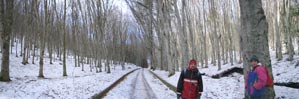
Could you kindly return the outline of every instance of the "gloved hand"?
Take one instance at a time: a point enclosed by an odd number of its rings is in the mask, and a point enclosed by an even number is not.
[[[196,99],[200,99],[200,98],[202,94],[203,93],[199,92]]]
[[[181,94],[177,94],[177,99],[181,99]]]
[[[202,94],[202,92],[198,92],[198,95],[196,96],[201,96]]]

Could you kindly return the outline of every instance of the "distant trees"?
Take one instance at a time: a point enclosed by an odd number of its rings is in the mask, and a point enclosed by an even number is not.
[[[0,21],[1,45],[3,49],[1,50],[2,54],[1,81],[9,81],[9,52],[15,51],[15,57],[22,56],[22,64],[35,64],[37,59],[39,62],[39,70],[38,77],[44,77],[43,70],[45,64],[53,64],[53,60],[58,60],[62,61],[63,76],[67,76],[67,57],[72,55],[75,62],[75,67],[81,67],[83,72],[85,69],[83,64],[89,64],[91,73],[94,69],[98,72],[102,72],[102,67],[105,66],[105,72],[110,73],[111,64],[120,64],[124,70],[125,68],[125,62],[138,63],[132,59],[139,59],[140,55],[131,56],[127,53],[141,52],[142,49],[133,49],[129,48],[136,42],[129,42],[129,39],[134,39],[138,42],[141,41],[137,33],[139,31],[131,31],[136,28],[133,21],[129,19],[127,13],[122,13],[120,8],[114,4],[114,1],[106,0],[99,1],[89,0],[85,1],[77,0],[65,0],[61,1],[51,0],[41,0],[43,1],[35,0],[1,0]],[[45,63],[45,57],[50,59],[49,63]],[[129,35],[135,36],[137,38],[129,38]],[[147,54],[142,54],[142,58]],[[145,57],[142,61],[146,61]],[[138,44],[139,47],[142,44]],[[104,60],[106,64],[103,64]]]
[[[208,67],[209,64],[217,65],[219,70],[221,69],[221,65],[230,63],[232,65],[237,62],[242,64],[242,52],[239,48],[243,46],[239,44],[239,32],[241,32],[239,4],[238,0],[229,1],[213,0],[212,1],[206,0],[199,1],[193,0],[175,0],[171,1],[145,0],[126,0],[126,2],[130,8],[134,16],[144,35],[144,39],[148,42],[145,46],[148,50],[144,52],[149,54],[150,66],[153,68],[158,68],[169,71],[170,75],[172,74],[172,66],[176,70],[180,68],[185,68],[189,59],[197,59],[203,67]],[[269,36],[268,36],[270,48],[276,49],[276,55],[278,60],[282,60],[283,48],[287,49],[288,56],[288,60],[292,60],[293,55],[295,54],[293,44],[299,44],[295,42],[298,32],[298,8],[296,0],[287,0],[279,1],[263,0],[262,5],[269,24]],[[170,42],[163,41],[165,40]]]
[[[190,59],[197,59],[203,67],[208,67],[208,60],[213,64],[217,63],[220,71],[222,63],[226,65],[229,58],[232,65],[236,60],[235,55],[239,48],[238,43],[232,41],[234,40],[238,40],[238,21],[237,17],[238,11],[232,10],[233,9],[237,9],[237,3],[231,2],[227,3],[219,0],[213,1],[203,0],[205,1],[183,0],[164,1],[154,0],[126,0],[126,2],[130,8],[137,22],[141,29],[147,43],[145,47],[149,49],[144,52],[149,54],[150,66],[153,68],[157,68],[169,71],[169,75],[171,75],[175,72],[172,70],[179,70],[179,68],[186,68],[187,64]],[[212,42],[205,42],[210,41]]]
[[[130,62],[139,65],[148,65],[155,69],[161,69],[169,71],[169,77],[177,71],[186,67],[190,59],[196,59],[202,67],[207,68],[209,64],[217,65],[220,71],[221,65],[230,63],[231,65],[242,62],[242,52],[240,49],[243,45],[239,44],[239,32],[241,32],[239,4],[238,0],[227,1],[219,0],[167,0],[124,0],[132,13],[123,13],[117,4],[115,0],[88,0],[84,1],[78,0],[65,0],[61,1],[53,0],[17,0],[13,1],[13,23],[9,26],[5,20],[8,15],[9,11],[5,11],[8,3],[4,0],[1,0],[1,23],[0,27],[3,32],[1,45],[4,46],[4,35],[9,27],[11,27],[10,37],[9,42],[10,52],[15,51],[17,57],[22,56],[22,64],[34,64],[38,60],[40,68],[38,76],[43,77],[43,66],[48,63],[44,63],[44,57],[50,57],[49,65],[58,59],[62,62],[63,71],[63,76],[67,76],[67,60],[68,56],[72,56],[75,63],[75,67],[80,67],[82,71],[85,71],[85,63],[90,64],[91,70],[95,69],[97,73],[104,71],[109,73],[111,68],[111,64],[121,64],[124,70],[124,62]],[[269,24],[269,37],[270,48],[275,49],[278,60],[283,60],[283,53],[288,53],[288,60],[292,60],[295,53],[294,44],[299,44],[298,36],[298,11],[298,1],[294,0],[285,0],[279,1],[263,0],[262,5]],[[3,54],[6,52],[2,49]]]

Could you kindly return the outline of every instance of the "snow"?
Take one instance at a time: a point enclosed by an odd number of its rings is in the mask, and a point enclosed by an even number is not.
[[[200,68],[200,72],[203,73],[207,74],[206,75],[211,77],[212,76],[220,73],[226,70],[231,69],[236,67],[240,68],[244,67],[242,65],[244,64],[238,64],[234,63],[234,65],[228,64],[223,65],[221,66],[221,70],[218,71],[218,66],[214,66],[210,65],[209,68]]]
[[[273,65],[272,69],[274,77],[274,82],[299,82],[299,66],[296,67],[297,62],[299,62],[299,56],[294,56],[294,61],[287,61],[286,58],[287,56],[284,55],[285,58],[281,61],[276,61],[274,56],[273,58],[272,56],[271,62],[272,60],[272,67]]]
[[[126,69],[122,70],[121,66],[117,65],[111,66],[111,73],[109,74],[105,72],[96,73],[94,68],[92,72],[90,72],[90,64],[84,64],[84,70],[86,71],[81,71],[82,67],[74,67],[74,60],[70,57],[67,58],[67,70],[68,76],[63,78],[62,73],[62,68],[61,61],[54,61],[53,64],[49,64],[49,58],[45,58],[44,73],[45,79],[38,78],[39,64],[29,64],[25,65],[21,64],[22,57],[16,57],[13,53],[10,58],[10,75],[12,81],[8,82],[0,82],[0,99],[4,98],[5,99],[9,98],[18,99],[35,99],[40,98],[44,99],[53,98],[67,98],[71,99],[78,98],[85,98],[83,99],[89,98],[94,95],[100,92],[109,86],[118,79],[125,74],[139,67],[131,64],[126,64]],[[38,61],[35,62],[38,63]],[[104,68],[101,69],[104,70]]]
[[[206,73],[206,76],[203,76],[203,79],[204,91],[202,95],[202,99],[239,99],[244,97],[244,76],[238,73],[234,73],[230,75],[227,77],[223,77],[219,79],[215,79],[211,78],[211,76],[219,73],[225,70],[236,67],[242,67],[242,64],[236,64],[232,66],[229,64],[225,65],[222,65],[222,69],[218,72],[218,67],[216,66],[209,65],[209,68],[199,68],[200,73]],[[294,61],[286,61],[286,57],[282,61],[276,61],[274,56],[272,55],[271,54],[272,69],[274,78],[274,82],[299,82],[299,66],[295,67],[297,61],[299,61],[299,56],[294,56]],[[292,88],[280,86],[274,86],[274,89],[276,93],[276,98],[289,99],[299,99],[299,89]],[[181,72],[176,72],[174,76],[168,77],[168,72],[159,70],[152,71],[166,81],[174,86],[177,86],[177,83]]]
[[[67,58],[67,69],[68,77],[62,77],[62,63],[58,58],[54,58],[53,64],[49,64],[49,58],[47,53],[44,60],[44,79],[37,77],[39,69],[38,60],[36,56],[35,64],[31,64],[32,58],[29,58],[30,64],[25,65],[21,64],[22,57],[15,57],[15,53],[12,53],[10,59],[10,74],[12,82],[0,82],[0,99],[35,99],[39,98],[44,99],[54,98],[73,99],[83,99],[90,98],[94,95],[99,93],[127,73],[140,67],[132,64],[126,63],[126,69],[123,71],[120,65],[111,65],[111,74],[105,73],[107,72],[96,73],[94,68],[92,72],[90,69],[95,65],[84,64],[84,71],[81,71],[82,67],[74,67],[74,60],[71,56]],[[104,98],[107,99],[125,99],[140,98],[145,99],[152,96],[156,99],[176,99],[176,93],[172,91],[146,69],[140,69],[135,71],[126,77],[125,80],[118,85],[107,94]],[[207,74],[203,77],[204,91],[202,95],[202,99],[239,99],[244,97],[244,76],[238,73],[234,73],[226,77],[222,77],[218,79],[211,78],[212,75],[216,75],[226,70],[237,67],[242,68],[242,64],[238,64],[234,63],[233,67],[230,64],[222,65],[222,69],[219,72],[217,66],[209,65],[209,68],[199,68],[199,72]],[[286,61],[286,55],[284,55],[284,59],[277,62],[272,51],[271,54],[272,70],[274,78],[274,82],[279,82],[283,83],[290,82],[299,82],[299,66],[295,67],[299,62],[299,56],[294,56],[294,61]],[[276,94],[276,98],[285,99],[299,99],[299,89],[281,86],[274,86]],[[181,72],[177,72],[172,76],[168,78],[168,72],[159,70],[152,71],[166,81],[176,87],[180,73]],[[104,70],[103,66],[102,70]],[[146,87],[139,87],[144,86]]]
[[[176,97],[176,96],[175,92],[172,91],[159,80],[152,75],[147,69],[142,69],[144,70],[139,70],[134,72],[127,77],[126,76],[126,80],[118,85],[105,96],[104,99],[175,99]],[[145,94],[145,92],[142,93],[142,90],[144,90],[143,85],[137,84],[135,83],[142,82],[140,76],[142,72],[144,74],[145,82],[149,83],[150,89],[144,89],[147,91],[152,93],[149,94],[154,94],[155,98],[144,95],[141,94]],[[135,81],[139,79],[139,81],[137,82]]]
[[[206,76],[202,76],[204,89],[203,87],[204,92],[202,94],[202,99],[238,99],[243,96],[242,95],[244,92],[242,88],[244,88],[244,84],[240,81],[242,81],[244,77],[239,74],[234,74],[235,77],[223,77],[219,79],[214,79]],[[174,76],[168,77],[164,74],[167,74],[167,72],[163,71],[155,70],[157,71],[154,71],[157,75],[163,79],[167,80],[166,81],[174,86],[177,86],[177,83],[179,78],[180,72],[176,72]]]

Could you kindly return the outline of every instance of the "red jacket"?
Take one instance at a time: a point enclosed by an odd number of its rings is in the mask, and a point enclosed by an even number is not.
[[[192,70],[188,70],[188,68],[185,72],[184,69],[181,73],[178,83],[177,88],[177,94],[181,94],[182,98],[187,99],[195,99],[200,96],[202,95],[198,93],[203,91],[203,86],[201,74],[199,73],[198,69]]]
[[[253,86],[255,89],[259,90],[264,86],[266,86],[267,82],[267,73],[265,69],[267,69],[262,66],[257,66],[253,68],[252,71],[257,73],[258,77],[257,81],[256,82]],[[247,74],[245,81],[245,88],[249,87],[247,86],[248,80],[248,76]]]

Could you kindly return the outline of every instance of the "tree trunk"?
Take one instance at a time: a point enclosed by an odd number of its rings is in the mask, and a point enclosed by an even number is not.
[[[3,29],[3,33],[1,33],[2,43],[3,41],[2,48],[2,61],[1,68],[0,81],[10,81],[9,66],[9,54],[10,48],[9,50],[10,44],[10,37],[12,33],[13,14],[14,1],[15,0],[1,0],[0,3],[0,11],[1,15],[0,18],[1,22]]]
[[[206,23],[206,11],[203,9],[203,22],[204,20],[203,24],[204,23],[203,27],[204,25],[203,30],[204,28],[203,37],[203,41],[205,42],[203,42],[204,56],[205,64],[205,68],[208,68],[208,60],[207,49],[206,34],[206,26],[207,28]],[[205,0],[203,0],[203,8],[205,7]]]
[[[108,54],[106,61],[107,73],[111,73],[111,72],[110,66],[111,68],[110,64],[111,65],[109,57],[109,56]]]
[[[17,58],[18,56],[18,40],[16,40],[16,45],[15,52]],[[0,24],[1,24],[1,23],[0,22]],[[16,39],[17,39],[17,38],[16,37]]]
[[[22,55],[23,53],[22,57],[23,55],[22,60],[22,64],[25,65],[27,64],[26,60],[26,56],[27,50],[26,51],[27,47],[27,44],[26,37],[25,35],[22,39],[24,43],[24,47],[23,51]]]
[[[177,26],[178,24],[178,30],[180,37],[182,37],[182,32],[183,34],[182,30],[183,32],[183,28],[181,24],[181,22],[182,24],[181,19],[179,11],[177,4],[177,0],[174,0],[175,15],[178,23]],[[183,40],[184,39],[180,38],[181,40],[180,44],[181,44],[182,49],[181,54],[182,58],[185,58],[185,54],[184,50],[185,52],[185,47],[183,47]],[[185,59],[182,59],[183,61],[181,66],[180,67],[181,69],[185,68],[185,65],[183,65],[187,63],[185,63]]]
[[[171,24],[170,11],[169,11],[171,7],[170,1],[166,2],[165,6],[163,7],[167,7],[164,10],[164,15],[165,13],[164,18],[166,19],[163,19],[167,22],[163,23],[166,25],[164,29],[165,30],[164,33],[165,33],[164,37],[168,39],[165,39],[169,41],[164,43],[169,45],[166,45],[166,52],[165,52],[167,56],[166,56],[169,74],[168,76],[171,76],[175,74],[175,67],[173,63],[175,62],[173,62],[172,53],[173,53],[171,47],[172,49],[171,43],[172,41],[171,36],[172,38],[171,34],[173,34],[171,27]]]
[[[52,60],[53,62],[53,52],[52,45],[48,45],[49,47],[48,48],[50,61],[50,64],[53,64]]]
[[[247,72],[251,66],[249,62],[250,57],[254,55],[256,55],[262,64],[266,66],[268,69],[271,76],[272,78],[272,69],[269,51],[268,38],[268,24],[262,7],[262,3],[261,0],[239,0],[240,4],[241,18],[241,23],[240,42],[242,54],[244,61],[243,60],[244,75],[247,75]],[[266,87],[266,92],[263,98],[268,99],[274,99],[275,97],[275,93],[273,87]],[[245,89],[245,97],[248,98],[247,94]],[[244,76],[244,80],[245,78],[247,76]]]
[[[40,59],[39,63],[40,67],[39,71],[39,75],[38,77],[44,78],[43,72],[43,68],[44,62],[43,63],[44,55],[45,46],[45,42],[44,38],[45,39],[44,35],[46,34],[48,29],[47,30],[48,26],[48,8],[47,4],[48,6],[48,1],[46,0],[44,0],[44,12],[45,10],[44,18],[45,16],[44,20],[45,24],[44,22],[44,32],[41,32],[40,35]]]
[[[33,49],[32,62],[32,64],[35,64],[35,59],[36,47],[35,43],[34,42]]]
[[[66,0],[64,0],[64,24],[63,28],[64,32],[63,35],[63,76],[67,76],[66,63],[66,8],[67,4],[66,6]]]
[[[187,66],[189,59],[190,61],[189,56],[189,48],[188,39],[186,27],[186,0],[182,0],[182,24],[183,24],[182,28],[182,32],[179,34],[182,34],[181,38],[182,42],[181,43],[182,51],[183,55],[182,53],[182,57],[183,63],[182,61],[182,66],[185,67]]]
[[[150,0],[149,8],[150,18],[150,23],[149,32],[149,36],[150,50],[149,48],[150,52],[150,56],[151,64],[150,63],[151,68],[156,68],[156,67],[155,65],[157,61],[155,61],[155,54],[154,56],[155,52],[155,46],[154,35],[153,28],[154,22],[153,24],[154,20],[153,11],[152,12],[153,8],[153,0]],[[123,50],[125,50],[124,48]],[[125,55],[124,53],[123,55]]]
[[[276,39],[276,57],[279,62],[282,58],[282,47],[281,49],[282,46],[280,37],[280,33],[278,19],[279,21],[278,17],[279,13],[278,14],[279,9],[277,5],[277,2],[279,1],[275,0],[274,2],[275,6],[274,10],[275,9],[274,15],[276,15],[276,17],[274,17],[275,27],[275,31],[276,37],[275,35]]]
[[[228,34],[229,32],[228,36],[229,34],[228,40],[229,38],[229,52],[230,62],[232,66],[234,63],[234,57],[235,59],[234,53],[235,53],[233,41],[233,33],[232,24],[234,23],[229,22],[229,29]],[[233,9],[234,8],[229,9],[231,10],[230,14],[228,14],[229,17],[229,15],[233,16],[233,11],[232,13]],[[230,5],[233,3],[229,2]]]
[[[293,59],[294,53],[294,49],[293,45],[292,40],[290,29],[290,10],[289,12],[290,7],[290,3],[289,2],[291,1],[287,0],[286,1],[286,9],[285,7],[286,13],[285,21],[286,27],[285,27],[287,39],[288,55],[289,55],[287,59],[287,60],[292,61]]]
[[[219,47],[220,49],[219,44],[219,39],[221,38],[218,38],[217,28],[215,27],[217,27],[216,24],[216,12],[215,3],[214,5],[215,1],[210,1],[211,3],[213,17],[213,21],[214,25],[213,24],[214,28],[214,34],[213,32],[214,36],[213,36],[215,40],[214,39],[214,43],[216,50],[215,49],[216,53],[218,70],[221,70],[221,60],[220,51]]]

